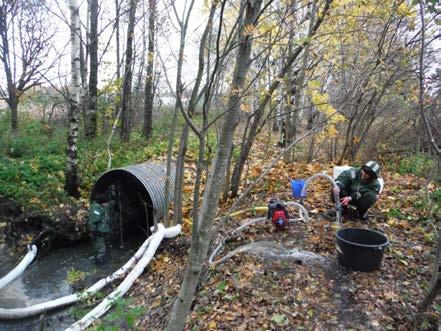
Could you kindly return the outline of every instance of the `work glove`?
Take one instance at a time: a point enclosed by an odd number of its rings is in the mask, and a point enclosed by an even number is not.
[[[355,193],[354,191],[351,195],[351,199],[354,201],[359,200],[361,197],[361,193],[357,191]]]
[[[352,199],[350,196],[346,196],[348,197],[343,197],[340,201],[341,206],[347,206]]]

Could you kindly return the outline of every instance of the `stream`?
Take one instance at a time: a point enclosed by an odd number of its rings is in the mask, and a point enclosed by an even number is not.
[[[0,290],[0,307],[7,308],[14,308],[32,305],[61,297],[76,292],[67,281],[68,271],[72,269],[85,272],[87,276],[82,283],[86,288],[96,281],[111,274],[119,268],[134,254],[146,237],[142,236],[132,237],[124,243],[124,247],[120,249],[119,244],[109,250],[104,264],[97,266],[93,258],[93,246],[92,241],[83,242],[70,247],[63,247],[55,248],[40,258],[38,256],[22,275]],[[30,318],[17,320],[0,320],[0,331],[7,330],[63,330],[72,324],[76,320],[70,312],[71,305],[63,308]],[[24,255],[16,256],[10,256],[5,249],[0,247],[0,279],[16,266]]]

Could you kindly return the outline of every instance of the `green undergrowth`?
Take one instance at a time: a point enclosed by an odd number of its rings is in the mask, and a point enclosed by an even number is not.
[[[410,173],[419,176],[423,176],[427,175],[430,171],[432,166],[433,161],[433,157],[430,155],[422,153],[415,153],[415,154],[404,156],[400,159],[398,165],[398,169],[397,169],[400,174],[405,174]]]
[[[146,307],[144,306],[137,306],[133,304],[133,300],[129,298],[129,299],[118,298],[118,299],[114,301],[114,306],[109,314],[107,314],[95,327],[91,328],[96,331],[102,331],[135,330],[141,330],[135,327],[135,323],[144,313],[145,315]]]
[[[64,189],[66,158],[65,152],[66,144],[66,129],[48,125],[32,119],[21,119],[19,135],[13,136],[10,131],[10,117],[4,114],[0,119],[0,194],[13,199],[29,208],[49,209],[52,205],[57,205],[71,201],[65,194]],[[116,168],[149,161],[164,162],[168,143],[168,132],[163,128],[167,124],[161,120],[154,129],[153,137],[147,142],[140,132],[132,132],[130,143],[122,143],[116,132],[111,143],[112,163],[112,168]],[[98,134],[97,138],[88,141],[80,135],[78,143],[78,172],[81,183],[80,190],[82,199],[88,199],[92,186],[99,176],[107,170],[108,157],[107,146],[108,132]],[[196,159],[198,144],[196,138],[191,134],[189,140],[187,155],[189,159]],[[208,150],[213,150],[217,142],[213,134],[207,140]],[[179,129],[176,134],[175,152],[178,147]]]
[[[390,153],[384,160],[384,166],[389,172],[398,174],[402,176],[409,175],[414,175],[420,178],[424,179],[424,183],[428,184],[427,188],[428,190],[426,195],[426,188],[425,184],[420,184],[420,188],[417,194],[414,198],[414,206],[418,209],[433,213],[440,214],[441,212],[441,190],[439,187],[439,178],[441,178],[441,166],[437,160],[436,157],[430,154],[421,152],[414,152],[391,156]],[[404,219],[405,216],[400,209],[391,209],[389,213],[391,216],[400,219]],[[402,188],[398,186],[390,189],[392,192],[397,194],[401,192]],[[430,182],[426,182],[429,178]]]

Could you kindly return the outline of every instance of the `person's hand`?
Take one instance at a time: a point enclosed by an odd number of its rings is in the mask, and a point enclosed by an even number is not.
[[[335,194],[339,194],[340,192],[340,187],[338,186],[334,186],[333,189],[333,193]]]
[[[348,197],[345,197],[340,200],[340,204],[343,206],[347,206],[352,199],[350,196],[346,196]]]

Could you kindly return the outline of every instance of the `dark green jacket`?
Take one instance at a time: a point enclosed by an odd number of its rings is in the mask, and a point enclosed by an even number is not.
[[[111,201],[106,203],[101,204],[94,202],[91,204],[87,223],[90,231],[93,233],[104,234],[109,234],[112,232],[113,212],[114,214],[115,201]]]
[[[372,196],[377,196],[380,190],[380,185],[377,179],[368,182],[362,181],[361,176],[361,168],[352,168],[342,172],[337,178],[336,181],[341,190],[346,192],[351,197],[353,201],[357,201],[363,196],[367,195]]]

